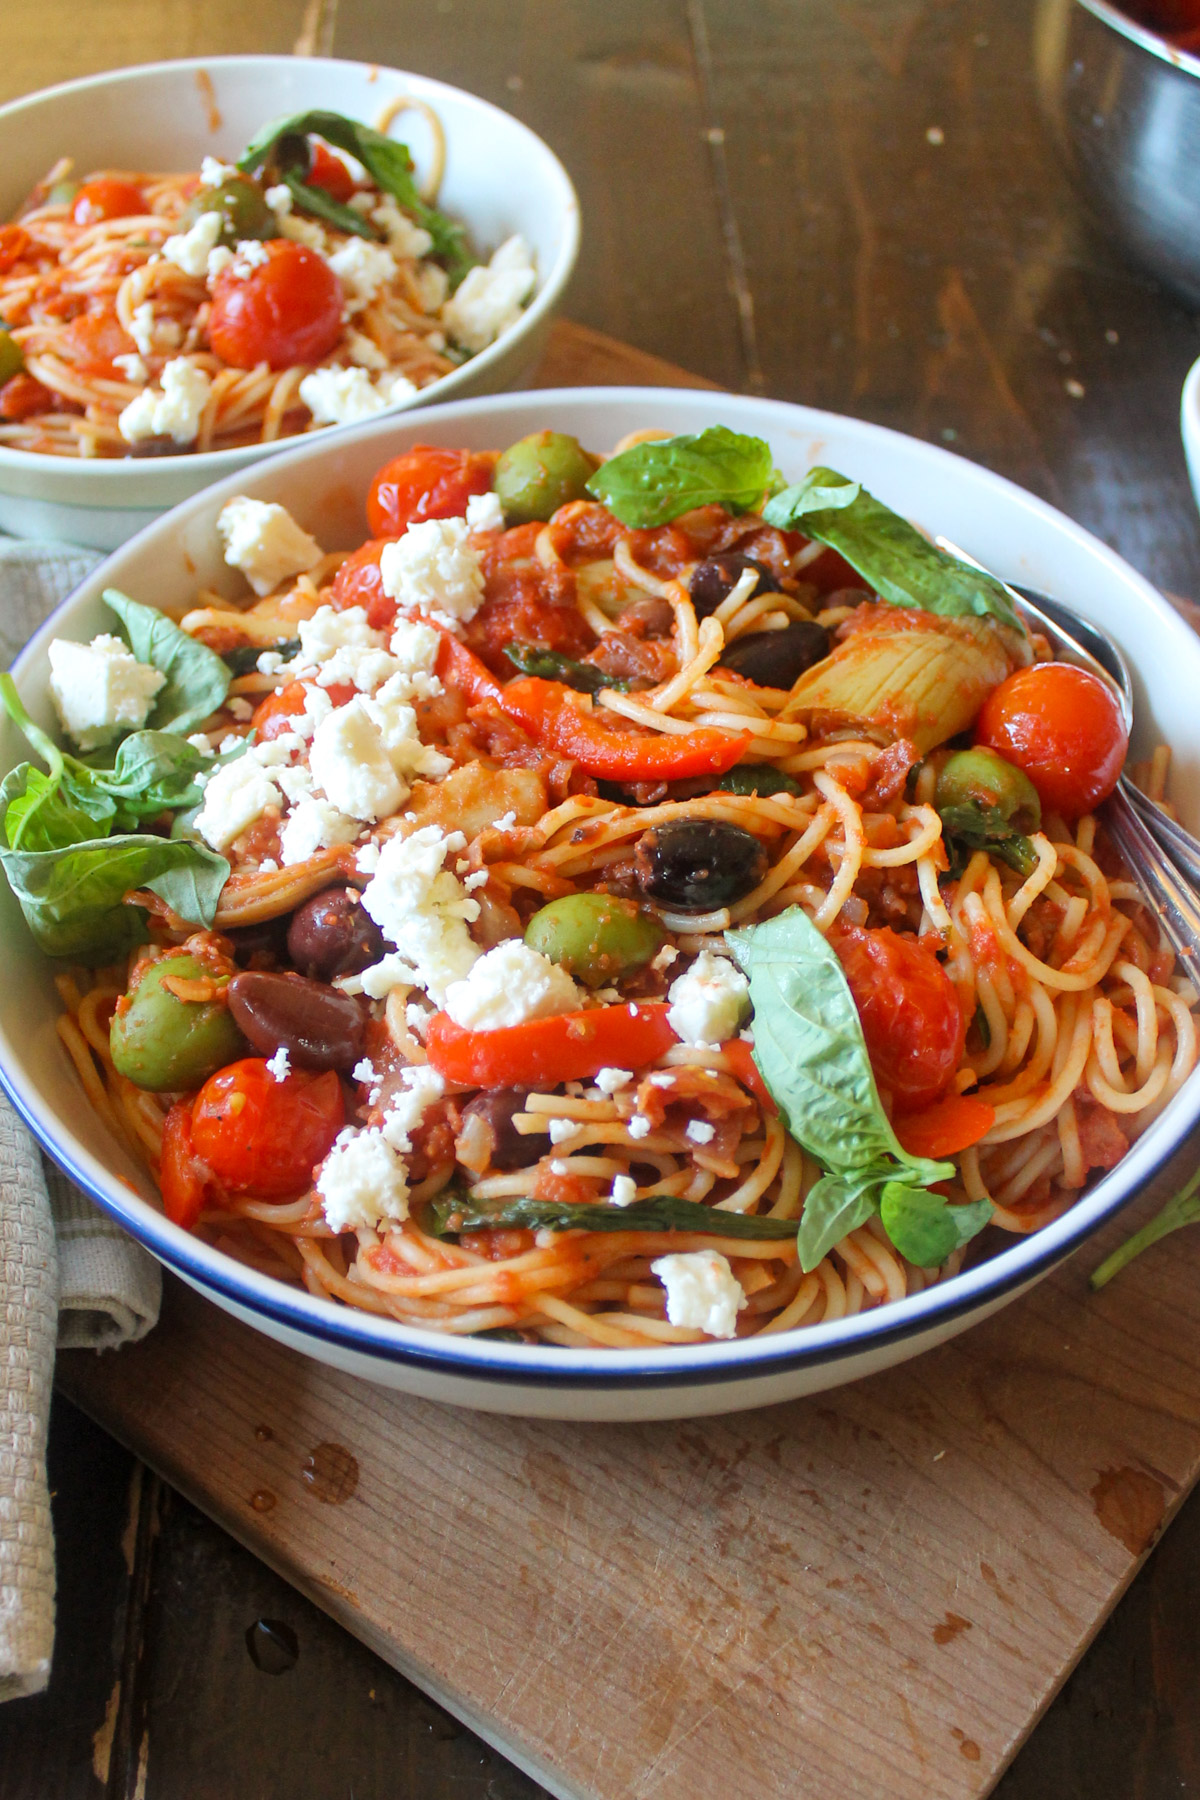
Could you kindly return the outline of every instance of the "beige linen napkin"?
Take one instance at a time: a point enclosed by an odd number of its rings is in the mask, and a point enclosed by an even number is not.
[[[0,1097],[0,1700],[40,1691],[48,1681],[54,1630],[54,1551],[45,1468],[45,1450],[56,1339],[64,1347],[110,1348],[142,1336],[157,1321],[161,1286],[159,1266],[46,1160],[8,1103]],[[46,616],[100,559],[94,551],[0,538],[0,667],[6,667]]]

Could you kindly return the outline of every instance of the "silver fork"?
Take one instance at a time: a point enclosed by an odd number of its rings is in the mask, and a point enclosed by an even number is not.
[[[1157,906],[1162,924],[1194,986],[1200,991],[1200,900],[1193,888],[1200,885],[1200,841],[1137,789],[1122,773],[1114,793],[1105,804],[1105,822],[1117,848]],[[1129,667],[1122,651],[1108,635],[1061,602],[1047,595],[1001,582],[1019,612],[1049,638],[1062,658],[1095,674],[1113,691],[1128,731],[1133,725],[1132,684]],[[945,537],[935,539],[937,546],[971,567],[1000,579]]]

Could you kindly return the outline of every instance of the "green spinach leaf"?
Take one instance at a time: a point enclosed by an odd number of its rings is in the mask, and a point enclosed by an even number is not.
[[[938,808],[949,855],[949,873],[954,877],[961,875],[972,852],[981,848],[999,858],[1023,876],[1028,876],[1037,865],[1037,855],[1029,839],[1006,820],[997,806],[971,799]]]
[[[147,722],[151,730],[186,734],[224,703],[231,680],[229,668],[216,653],[183,631],[174,621],[157,609],[137,603],[117,589],[105,589],[102,599],[120,619],[124,635],[136,659],[153,667],[166,677]]]
[[[1144,1250],[1171,1233],[1190,1224],[1200,1222],[1200,1170],[1180,1192],[1173,1196],[1155,1217],[1133,1234],[1101,1263],[1089,1279],[1092,1290],[1099,1290]]]
[[[881,599],[896,606],[916,608],[946,617],[989,616],[1025,635],[1005,586],[991,576],[970,567],[932,545],[910,523],[877,500],[861,484],[820,465],[812,469],[803,480],[775,495],[762,510],[766,522],[782,530],[798,529],[833,548],[860,573]]]
[[[707,504],[721,504],[734,513],[752,510],[779,485],[769,446],[763,440],[735,432],[724,426],[713,426],[701,432],[638,444],[603,463],[587,483],[587,492],[604,503],[623,524],[636,529],[656,528],[692,509]]]

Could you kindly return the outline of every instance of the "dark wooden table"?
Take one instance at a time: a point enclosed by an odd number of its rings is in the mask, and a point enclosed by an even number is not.
[[[1200,597],[1200,529],[1177,436],[1178,389],[1200,346],[1198,321],[1120,258],[1071,197],[1035,109],[1030,0],[414,0],[173,0],[162,6],[109,0],[6,0],[0,98],[112,64],[200,52],[297,48],[404,65],[471,88],[520,116],[556,146],[581,192],[586,242],[568,307],[573,317],[732,386],[849,412],[948,444],[1058,503],[1165,588]],[[61,1597],[55,1671],[48,1694],[0,1709],[0,1794],[7,1800],[316,1800],[345,1795],[364,1800],[531,1800],[542,1793],[152,1477],[63,1400],[50,1432]],[[1200,1787],[1200,1496],[1190,1502],[999,1788],[1003,1800],[1162,1800]]]

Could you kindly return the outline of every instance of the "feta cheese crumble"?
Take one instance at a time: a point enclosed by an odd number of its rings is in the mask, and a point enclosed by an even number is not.
[[[706,1145],[712,1141],[715,1135],[715,1127],[709,1122],[698,1119],[692,1119],[688,1124],[685,1131],[686,1137],[694,1143],[701,1146]]]
[[[569,1118],[552,1118],[549,1122],[548,1131],[551,1144],[557,1145],[573,1137],[580,1128],[580,1122]]]
[[[466,926],[479,915],[479,903],[466,895],[458,878],[443,863],[466,846],[462,833],[443,834],[436,826],[425,826],[404,837],[392,837],[380,848],[375,872],[362,894],[362,905],[390,943],[398,947],[396,953],[362,974],[362,990],[380,999],[395,985],[414,985],[426,990],[436,1005],[443,1005],[448,986],[464,978],[480,955]],[[365,870],[373,859],[359,853],[359,868]]]
[[[335,808],[355,819],[374,821],[396,812],[410,790],[395,772],[380,725],[366,710],[368,703],[359,696],[333,711],[316,728],[309,757],[313,779]]]
[[[280,1083],[286,1080],[290,1072],[290,1057],[286,1046],[281,1045],[266,1062],[266,1067],[273,1080]]]
[[[472,495],[468,499],[465,518],[468,529],[473,532],[504,530],[504,516],[499,497],[492,489],[484,493]]]
[[[320,561],[323,553],[317,541],[301,528],[282,505],[237,495],[223,506],[216,524],[224,545],[224,562],[243,571],[255,593],[264,597],[287,579],[308,571]]]
[[[412,222],[397,206],[391,198],[386,198],[369,212],[372,222],[383,230],[388,240],[388,248],[392,256],[416,261],[425,256],[432,247],[433,239],[428,231]]]
[[[406,610],[438,612],[464,622],[473,618],[484,598],[484,583],[479,555],[469,544],[469,531],[465,520],[450,518],[423,521],[409,527],[403,536],[385,545],[379,558],[382,591]]]
[[[216,247],[223,228],[223,217],[218,211],[204,212],[185,233],[168,236],[163,246],[162,257],[189,276],[201,278],[207,275],[209,254]]]
[[[119,416],[118,427],[126,442],[135,443],[154,437],[169,436],[178,444],[193,443],[198,435],[201,419],[210,396],[211,380],[207,372],[184,358],[176,358],[165,364],[160,379],[160,392],[147,387],[125,407]]]
[[[102,633],[86,645],[54,638],[49,647],[51,697],[63,729],[85,753],[110,742],[123,729],[139,729],[145,725],[155,698],[167,678],[157,670],[138,661],[121,638]]]
[[[626,1207],[633,1203],[637,1194],[637,1185],[633,1178],[627,1175],[616,1175],[614,1179],[611,1193],[609,1197],[612,1204],[621,1207]]]
[[[327,801],[304,795],[296,803],[286,820],[281,833],[281,860],[285,867],[309,860],[322,849],[354,841],[361,828],[360,821],[341,812]]]
[[[302,379],[299,390],[301,401],[308,408],[316,425],[338,425],[355,423],[373,417],[418,392],[416,385],[402,374],[381,375],[373,382],[366,368],[356,364],[348,368],[336,365],[316,370]]]
[[[443,310],[443,320],[450,335],[466,349],[476,352],[483,350],[519,319],[523,303],[534,288],[536,274],[529,246],[521,236],[515,234],[497,249],[487,267],[477,266],[469,271]]]
[[[152,301],[147,300],[134,307],[130,324],[130,333],[140,354],[146,356],[177,347],[182,340],[182,331],[177,321],[168,318],[156,319]]]
[[[660,1278],[666,1291],[667,1320],[673,1325],[699,1330],[713,1337],[729,1339],[735,1337],[737,1316],[749,1303],[726,1258],[716,1251],[706,1249],[663,1256],[652,1262],[651,1269]]]
[[[412,1151],[412,1138],[422,1124],[428,1109],[445,1093],[444,1079],[428,1065],[415,1065],[404,1069],[400,1076],[401,1085],[389,1100],[381,1127],[384,1137],[395,1150],[403,1153]]]
[[[386,641],[385,633],[372,629],[368,622],[365,609],[359,605],[339,611],[328,605],[321,605],[310,618],[300,620],[297,628],[301,646],[300,659],[305,664],[323,664],[344,648],[382,648]]]
[[[651,1122],[647,1117],[639,1113],[634,1113],[627,1122],[627,1129],[630,1137],[636,1140],[642,1139],[649,1135],[651,1130]]]
[[[603,1094],[611,1096],[630,1084],[634,1080],[633,1072],[613,1067],[604,1067],[599,1070],[595,1078],[595,1085]]]
[[[365,309],[381,288],[394,281],[398,272],[395,260],[387,248],[355,235],[326,259],[341,282],[345,299],[344,318],[349,318]]]
[[[149,380],[149,372],[143,357],[137,353],[128,353],[112,358],[113,365],[120,370],[125,380],[134,385],[144,386]]]
[[[336,1232],[354,1229],[375,1229],[386,1220],[398,1222],[408,1217],[409,1193],[406,1164],[378,1127],[371,1127],[361,1130],[343,1129],[317,1175],[316,1188],[321,1197],[326,1223]]]
[[[213,772],[205,781],[203,806],[195,821],[195,829],[214,850],[223,850],[245,831],[270,806],[282,807],[282,795],[274,779],[252,753],[247,753]]]
[[[452,983],[446,992],[445,1009],[453,1021],[463,1028],[475,1030],[499,1029],[576,1010],[582,1005],[579,988],[563,968],[517,938],[496,945],[476,961],[466,979]]]
[[[239,171],[234,167],[210,155],[205,155],[202,159],[200,173],[200,187],[205,188],[218,188],[227,181],[239,178]]]
[[[668,1022],[682,1042],[696,1047],[711,1048],[736,1036],[748,1009],[749,981],[730,959],[704,950],[671,986],[669,992]]]

